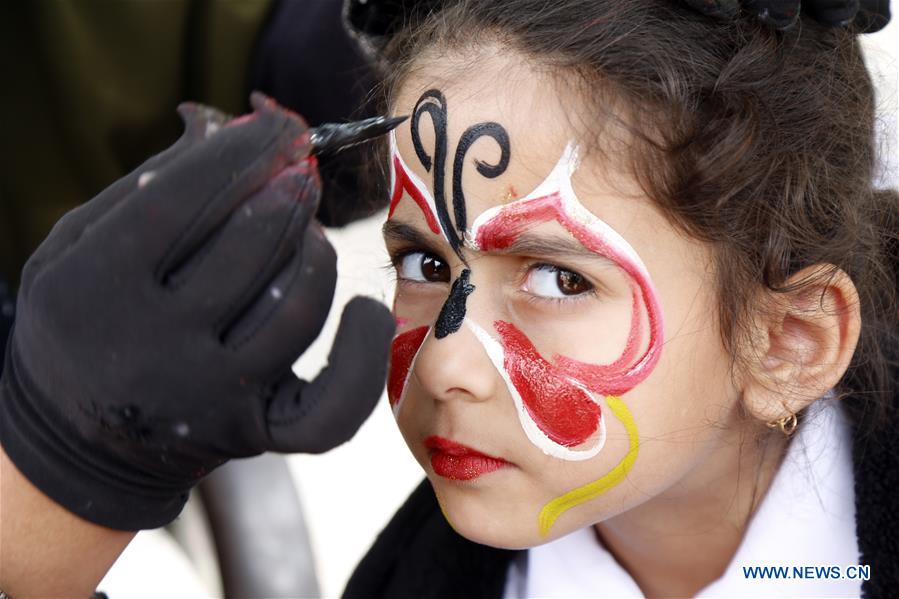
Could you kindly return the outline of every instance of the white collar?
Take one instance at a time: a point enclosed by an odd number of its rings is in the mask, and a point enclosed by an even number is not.
[[[746,578],[743,567],[786,566],[792,575],[793,567],[836,566],[841,568],[858,563],[850,427],[839,403],[828,397],[814,403],[803,418],[781,466],[747,529],[741,544],[723,576],[700,591],[700,597],[832,597],[859,596],[861,581],[848,579],[804,578],[800,579]],[[524,553],[510,566],[504,596],[508,598],[527,597],[642,597],[642,593],[631,577],[598,542],[590,526]]]

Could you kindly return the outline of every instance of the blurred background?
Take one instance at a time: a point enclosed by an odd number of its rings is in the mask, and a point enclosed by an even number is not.
[[[363,56],[342,28],[340,0],[31,0],[5,3],[0,10],[0,72],[5,80],[0,113],[3,149],[0,165],[0,275],[14,287],[22,264],[60,216],[171,143],[181,130],[173,108],[185,98],[208,103],[236,114],[246,111],[248,91],[258,88],[306,117],[313,124],[366,117],[374,110],[369,91],[375,82]],[[169,528],[139,533],[99,587],[113,599],[151,597],[222,597],[236,574],[270,579],[271,596],[305,576],[307,596],[338,597],[353,569],[380,531],[423,476],[399,434],[385,398],[352,441],[324,455],[256,458],[229,465],[220,477],[195,493],[181,517]],[[358,293],[391,303],[393,282],[380,235],[384,203],[359,187],[366,161],[362,151],[342,155],[340,164],[324,161],[322,168],[328,192],[319,215],[338,254],[339,279],[334,304],[322,335],[293,368],[302,377],[312,377],[325,363],[343,304]],[[881,186],[899,186],[899,21],[896,17],[883,31],[862,37],[865,55],[877,88],[882,163],[878,181]],[[242,572],[232,566],[236,557],[220,547],[226,540],[251,552],[262,571]],[[244,520],[222,523],[223,515],[238,505]],[[251,540],[246,530],[264,531]]]

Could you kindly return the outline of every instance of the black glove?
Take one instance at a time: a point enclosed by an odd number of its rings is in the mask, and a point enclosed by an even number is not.
[[[316,338],[329,310],[336,278],[335,253],[312,218],[320,193],[314,158],[309,158],[309,132],[301,119],[257,95],[252,115],[227,123],[217,112],[190,104],[179,109],[186,122],[186,134],[173,146],[62,219],[25,266],[0,387],[0,442],[15,464],[43,492],[75,514],[105,526],[129,530],[161,526],[177,516],[197,479],[228,459],[266,452],[322,452],[349,439],[372,410],[382,390],[394,321],[388,309],[373,300],[357,298],[346,307],[327,366],[311,383],[296,379],[290,365]]]

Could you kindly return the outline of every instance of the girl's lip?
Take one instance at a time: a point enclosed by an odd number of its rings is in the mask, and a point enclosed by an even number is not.
[[[429,450],[431,465],[437,475],[453,480],[472,480],[484,474],[498,470],[511,464],[501,458],[491,456],[459,443],[437,436],[430,436],[424,440],[425,447]]]

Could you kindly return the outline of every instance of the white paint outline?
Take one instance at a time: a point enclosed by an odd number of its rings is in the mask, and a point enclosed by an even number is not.
[[[449,243],[448,237],[446,235],[441,224],[433,195],[429,190],[427,184],[413,172],[413,171],[406,163],[398,151],[396,141],[396,131],[395,129],[390,132],[390,149],[391,159],[389,160],[390,174],[390,194],[392,196],[396,186],[396,175],[393,157],[398,160],[413,186],[416,188],[425,200],[437,225],[441,236]],[[414,202],[410,196],[409,200]]]

